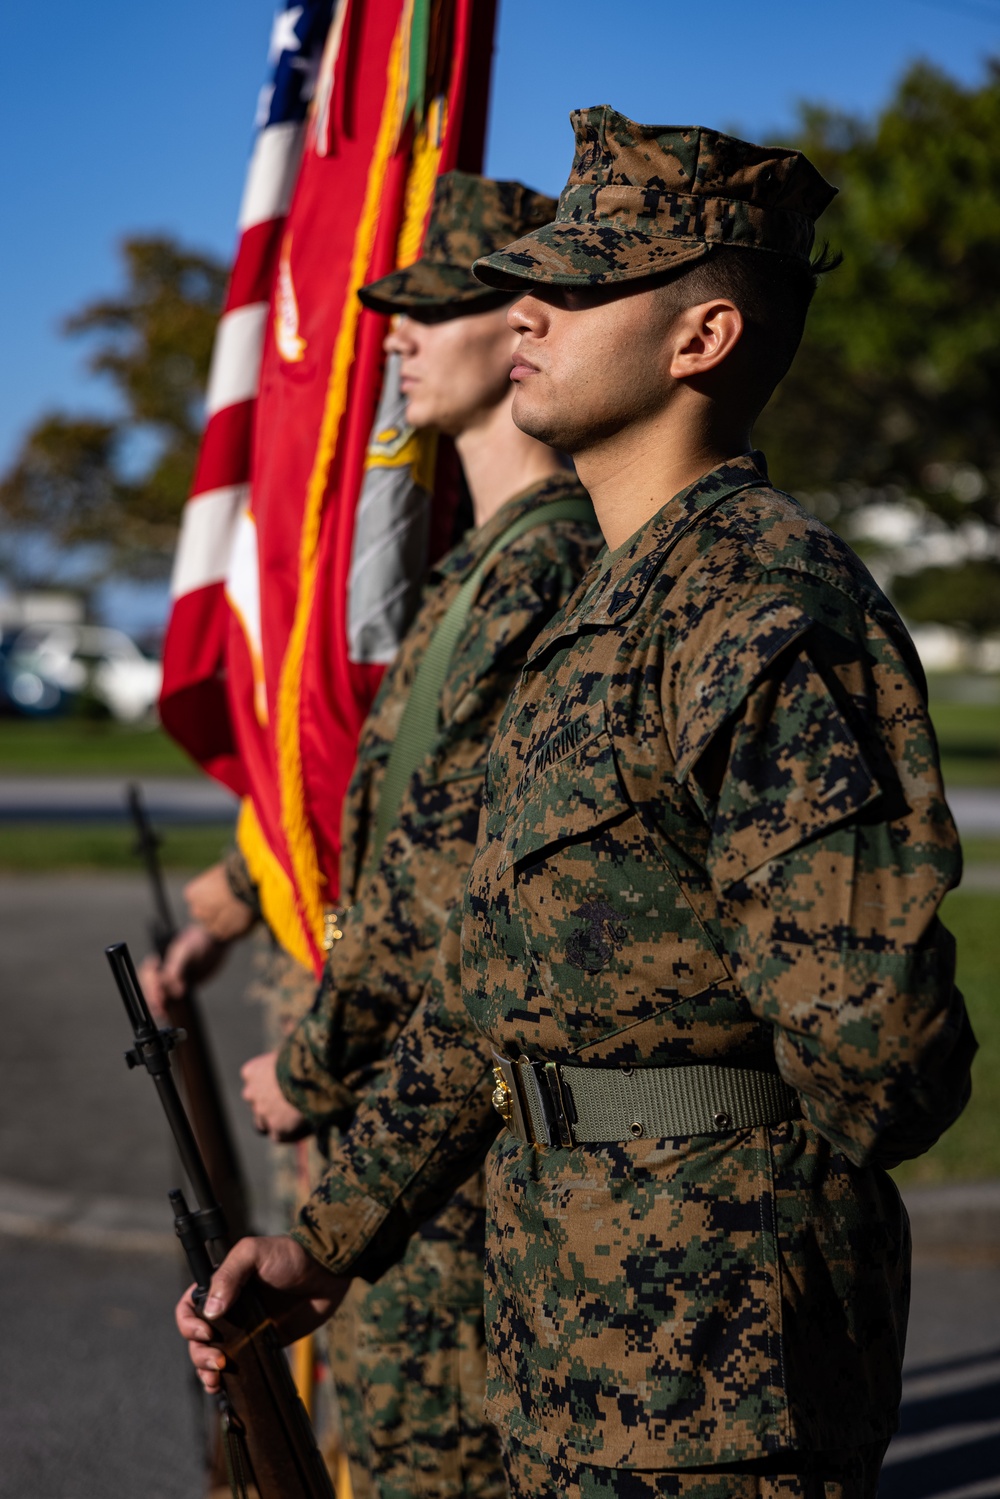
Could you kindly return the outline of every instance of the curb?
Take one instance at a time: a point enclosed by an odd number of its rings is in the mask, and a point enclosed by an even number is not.
[[[169,1227],[169,1207],[168,1203],[101,1195],[93,1196],[33,1186],[0,1178],[0,1235],[56,1241],[89,1248],[156,1254],[173,1253],[177,1240]]]

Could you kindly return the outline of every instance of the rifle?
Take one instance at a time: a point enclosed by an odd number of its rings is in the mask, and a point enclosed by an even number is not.
[[[274,1326],[251,1289],[246,1288],[225,1316],[212,1322],[226,1361],[219,1400],[233,1499],[248,1499],[250,1483],[255,1486],[260,1499],[336,1499],[307,1415],[298,1395]],[[157,1029],[139,985],[127,944],[119,943],[106,947],[106,954],[132,1026],[136,1045],[125,1054],[128,1067],[144,1066],[154,1082],[198,1207],[191,1211],[180,1189],[169,1192],[176,1229],[196,1284],[194,1299],[199,1308],[204,1301],[213,1270],[228,1250],[230,1239],[225,1217],[213,1193],[209,1175],[171,1073],[170,1052],[187,1038],[178,1028]]]
[[[198,1001],[191,989],[178,999],[170,999],[165,1003],[174,1028],[184,1032],[188,1042],[179,1054],[181,1077],[194,1130],[216,1198],[220,1202],[234,1240],[251,1232],[246,1188]],[[136,832],[135,851],[145,863],[152,896],[153,912],[149,925],[151,943],[162,960],[178,932],[169,901],[157,852],[161,841],[149,821],[139,785],[131,783],[127,790],[128,805]]]

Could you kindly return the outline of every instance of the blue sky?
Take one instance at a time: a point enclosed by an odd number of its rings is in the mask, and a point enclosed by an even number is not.
[[[8,7],[0,79],[0,129],[4,146],[4,233],[0,239],[5,357],[0,365],[0,466],[7,463],[24,429],[46,408],[107,409],[109,396],[85,371],[81,344],[58,337],[59,319],[86,300],[113,291],[117,282],[116,244],[126,233],[165,230],[228,257],[274,6],[273,0],[177,0],[151,6],[123,0],[57,0],[48,6]],[[802,98],[865,114],[876,111],[911,60],[926,57],[967,83],[981,79],[986,55],[1000,53],[1000,0],[712,0],[712,4],[673,5],[664,0],[501,0],[486,169],[556,193],[568,169],[572,143],[566,116],[572,107],[608,102],[640,121],[719,125],[755,137],[787,131]]]

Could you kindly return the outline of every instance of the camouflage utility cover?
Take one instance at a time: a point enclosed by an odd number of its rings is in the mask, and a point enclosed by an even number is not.
[[[426,998],[396,1047],[386,1087],[360,1114],[294,1232],[330,1268],[374,1275],[399,1255],[409,1230],[496,1134],[489,1121],[489,1043],[511,1056],[619,1067],[703,1063],[777,1070],[801,1095],[802,1117],[770,1126],[706,1135],[548,1149],[521,1143],[504,1130],[487,1157],[488,1414],[510,1436],[559,1461],[651,1469],[734,1463],[789,1449],[828,1450],[884,1442],[897,1421],[910,1252],[906,1216],[885,1166],[925,1151],[965,1105],[974,1043],[954,976],[954,944],[935,913],[960,873],[960,852],[943,793],[919,662],[896,614],[850,549],[769,484],[760,454],[726,463],[679,495],[602,563],[536,645],[490,754],[484,812],[459,941],[454,917]],[[460,1017],[459,966],[472,1028]]]
[[[495,181],[455,170],[438,177],[421,257],[411,265],[391,273],[360,289],[358,295],[365,307],[384,314],[399,312],[455,308],[454,312],[475,312],[503,304],[506,299],[472,275],[472,262],[549,221],[556,210],[556,200],[533,191],[516,181]]]
[[[576,139],[575,159],[553,221],[476,261],[474,273],[487,286],[515,291],[534,281],[558,285],[600,285],[656,275],[702,258],[716,245],[730,245],[774,252],[807,261],[814,242],[814,222],[836,194],[800,151],[758,146],[703,127],[640,125],[605,105],[574,111],[570,117]]]

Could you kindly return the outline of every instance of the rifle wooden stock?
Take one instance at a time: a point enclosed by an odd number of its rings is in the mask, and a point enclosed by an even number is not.
[[[212,1322],[228,1364],[222,1374],[228,1439],[237,1448],[261,1499],[337,1499],[275,1329],[250,1288],[240,1295],[227,1317]],[[170,1051],[187,1040],[180,1032],[156,1028],[137,979],[126,943],[110,945],[105,951],[132,1026],[136,1046],[125,1055],[129,1067],[144,1067],[153,1079],[198,1206],[190,1212],[180,1190],[170,1193],[176,1230],[186,1252],[200,1296],[206,1294],[213,1266],[221,1261],[231,1241],[228,1226],[215,1197],[199,1145],[171,1074]],[[234,1482],[233,1491],[238,1497],[242,1489]]]
[[[267,1319],[255,1296],[244,1292],[226,1317],[212,1320],[219,1343],[228,1361],[222,1377],[226,1396],[239,1426],[243,1429],[252,1475],[262,1499],[334,1499],[334,1490],[316,1443],[309,1418],[296,1390],[292,1374],[272,1323]]]

